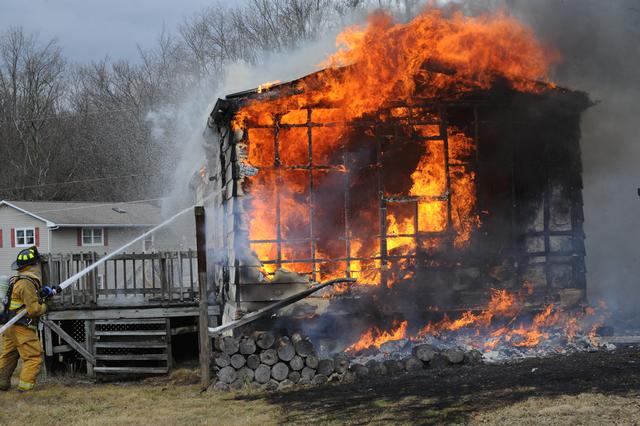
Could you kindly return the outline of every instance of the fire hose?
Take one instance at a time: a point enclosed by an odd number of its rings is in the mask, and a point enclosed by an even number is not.
[[[259,310],[249,314],[240,319],[214,328],[210,327],[208,329],[209,336],[216,336],[225,332],[247,324],[274,312],[303,299],[312,294],[326,287],[341,283],[352,285],[357,280],[354,278],[337,278],[317,284],[309,288],[267,306]]]
[[[107,255],[65,280],[57,286],[59,290],[55,292],[56,294],[68,287],[81,278],[98,267],[99,266],[118,254],[122,252],[134,244],[142,240],[173,221],[180,216],[190,211],[192,211],[195,206],[191,206],[177,213],[173,216],[160,224]],[[27,314],[26,309],[23,309],[0,328],[0,336],[11,326],[22,318]]]

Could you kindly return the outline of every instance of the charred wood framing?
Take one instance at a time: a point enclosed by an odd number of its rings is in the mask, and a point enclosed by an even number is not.
[[[261,93],[253,89],[219,99],[208,122],[218,130],[219,155],[215,159],[224,195],[219,205],[224,223],[219,247],[228,273],[221,277],[225,300],[234,302],[236,309],[244,303],[240,286],[261,283],[256,264],[247,264],[240,253],[256,244],[273,244],[274,256],[260,259],[261,264],[285,268],[289,265],[305,266],[311,281],[323,280],[323,267],[328,264],[340,265],[344,277],[354,276],[353,263],[359,261],[380,267],[378,287],[386,290],[389,304],[445,307],[458,308],[482,304],[491,288],[520,288],[525,281],[531,284],[538,303],[564,299],[567,290],[576,291],[581,302],[586,298],[580,140],[580,117],[590,103],[587,94],[541,85],[539,93],[518,93],[498,82],[492,89],[437,99],[414,98],[410,103],[394,103],[347,124],[317,119],[316,112],[328,105],[308,105],[300,109],[303,120],[285,123],[282,113],[276,114],[272,123],[247,122],[241,130],[233,130],[234,115],[249,102],[263,102],[296,94],[296,81],[279,85]],[[273,132],[273,163],[255,172],[274,175],[275,232],[272,238],[250,239],[246,217],[252,194],[246,184],[239,153],[252,145],[252,131]],[[437,196],[423,197],[389,190],[398,169],[419,149],[443,150],[445,190]],[[455,247],[455,224],[461,214],[453,209],[453,176],[466,173],[475,176],[475,210],[481,224],[472,231],[469,244],[463,248]],[[281,206],[285,173],[306,174],[305,193],[308,219],[304,235],[285,234]],[[354,252],[354,241],[362,225],[354,220],[362,202],[376,202],[377,216],[370,229],[379,243],[379,255],[363,257]],[[327,162],[316,156],[318,131],[338,126],[346,128],[345,140]],[[424,230],[419,218],[420,202],[439,202],[446,206],[446,223],[443,230]],[[282,160],[281,153],[288,142],[283,134],[294,129],[304,132],[307,159],[293,164]],[[342,250],[339,256],[320,255],[326,224],[319,220],[330,211]],[[473,154],[463,158],[452,158],[450,132],[453,126],[473,141]],[[413,232],[387,233],[387,217],[390,209],[402,209],[413,224]],[[389,250],[391,240],[407,237],[416,248],[406,255]],[[285,257],[285,247],[297,244],[308,246],[308,256]],[[327,198],[319,176],[331,175],[334,195]],[[438,131],[427,135],[411,130],[418,126],[430,126]],[[390,275],[403,268],[412,274],[394,274],[392,286]]]

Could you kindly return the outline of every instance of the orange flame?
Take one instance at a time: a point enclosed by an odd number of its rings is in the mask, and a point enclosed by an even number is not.
[[[348,352],[357,352],[372,347],[380,348],[386,342],[399,340],[406,337],[406,330],[408,325],[408,321],[403,321],[394,325],[391,331],[384,331],[374,327],[365,332],[360,339],[346,350]]]
[[[601,306],[598,315],[595,309],[589,307],[582,313],[569,313],[554,304],[549,304],[529,321],[516,321],[522,312],[527,289],[523,292],[516,294],[510,293],[505,290],[494,290],[486,309],[476,314],[468,310],[456,319],[451,319],[447,316],[437,323],[430,323],[420,329],[417,334],[408,337],[412,340],[420,341],[427,335],[437,336],[442,339],[461,337],[468,345],[487,351],[495,349],[500,343],[522,348],[535,348],[550,338],[552,334],[556,336],[563,336],[566,342],[574,342],[579,332],[596,347],[599,343],[596,331],[604,322],[607,316],[606,306]],[[357,342],[350,346],[347,350],[355,353],[373,346],[379,348],[382,343],[407,338],[407,325],[405,321],[396,325],[389,331],[383,331],[375,327],[366,331]],[[467,334],[455,334],[465,329]]]
[[[274,80],[276,81],[272,81],[260,84],[257,89],[257,93],[262,93],[263,91],[267,91],[268,89],[281,82],[280,80]]]
[[[567,341],[572,342],[578,333],[590,324],[589,339],[596,345],[595,331],[604,321],[606,313],[595,319],[596,313],[593,308],[586,308],[584,314],[572,314],[553,304],[547,305],[541,312],[537,313],[529,323],[524,322],[517,323],[518,315],[524,310],[526,297],[532,294],[533,290],[530,283],[525,282],[522,292],[516,294],[510,293],[505,290],[493,290],[491,298],[486,308],[477,314],[470,311],[464,312],[459,319],[451,320],[446,316],[438,323],[429,323],[418,332],[419,337],[430,335],[440,336],[445,333],[464,329],[474,329],[477,335],[486,335],[490,337],[479,345],[485,349],[492,349],[502,341],[517,347],[533,347],[537,346],[550,336],[549,330],[553,328],[563,331]],[[498,327],[494,330],[489,330],[496,318],[507,321],[507,325]],[[606,312],[605,306],[602,311]]]
[[[506,78],[515,89],[523,91],[539,91],[539,80],[546,80],[548,67],[558,59],[556,53],[547,51],[536,38],[531,30],[518,21],[501,13],[474,17],[468,17],[458,10],[448,16],[439,8],[427,8],[424,12],[407,24],[396,23],[390,15],[384,12],[370,14],[367,27],[353,26],[339,34],[336,41],[339,51],[322,64],[329,69],[299,83],[302,94],[269,102],[254,102],[245,109],[245,114],[236,118],[236,123],[250,115],[271,116],[275,113],[296,110],[309,105],[326,104],[338,105],[341,109],[336,118],[346,122],[377,110],[390,100],[411,101],[419,92],[420,96],[439,96],[451,89],[455,92],[489,88],[498,77]],[[263,124],[268,124],[269,118],[265,116]],[[434,74],[430,69],[444,71]]]
[[[279,263],[288,269],[303,273],[318,273],[321,280],[345,275],[347,271],[362,284],[380,284],[383,270],[409,268],[408,257],[394,263],[381,259],[383,247],[380,234],[387,233],[385,240],[387,255],[411,256],[418,250],[435,250],[449,240],[456,249],[463,250],[471,243],[473,231],[481,225],[476,209],[476,177],[472,168],[465,165],[475,153],[475,142],[470,135],[452,125],[444,126],[437,111],[414,107],[416,100],[459,96],[470,91],[488,89],[499,79],[505,80],[517,91],[538,91],[550,86],[535,81],[546,80],[547,70],[555,57],[538,42],[531,31],[516,20],[503,14],[468,17],[457,11],[448,13],[436,8],[428,8],[411,22],[397,24],[389,14],[378,12],[371,15],[365,27],[352,26],[337,37],[338,51],[323,64],[328,68],[280,88],[278,96],[262,94],[276,82],[259,85],[256,96],[245,102],[232,121],[233,128],[245,130],[248,150],[248,162],[259,170],[257,175],[245,178],[245,192],[251,196],[246,215],[251,246],[260,260],[274,262],[264,268],[267,273],[273,273]],[[353,229],[345,236],[339,224],[330,239],[350,239],[348,244],[328,243],[320,247],[309,229],[311,207],[315,207],[309,181],[311,175],[315,186],[338,187],[350,173],[348,165],[335,157],[351,141],[354,121],[373,114],[381,121],[397,120],[420,144],[419,161],[405,171],[411,183],[399,195],[412,198],[417,205],[415,212],[399,212],[390,204],[387,209],[386,230],[379,229],[378,205],[356,205],[353,221],[372,224],[367,231]],[[373,131],[367,128],[357,141],[364,147],[374,138]],[[392,286],[401,275],[406,278],[412,275],[393,271],[389,275]],[[409,106],[382,111],[394,102],[401,102]],[[432,238],[416,238],[417,233],[437,234]],[[313,254],[316,259],[314,265],[307,261]]]

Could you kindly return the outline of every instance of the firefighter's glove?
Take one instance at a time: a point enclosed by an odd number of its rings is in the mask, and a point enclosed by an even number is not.
[[[41,298],[44,300],[50,299],[52,297],[62,292],[62,288],[60,286],[48,287],[50,286],[46,286],[42,288],[41,293]]]

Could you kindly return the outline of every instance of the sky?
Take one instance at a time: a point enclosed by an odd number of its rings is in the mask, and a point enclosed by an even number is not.
[[[164,27],[173,32],[188,17],[214,2],[210,0],[0,0],[0,33],[14,26],[21,26],[29,33],[37,33],[41,41],[47,41],[55,37],[65,56],[73,62],[87,62],[100,60],[108,57],[115,60],[124,59],[138,60],[137,46],[144,48],[153,47]]]

